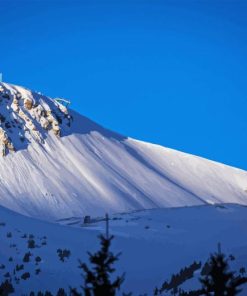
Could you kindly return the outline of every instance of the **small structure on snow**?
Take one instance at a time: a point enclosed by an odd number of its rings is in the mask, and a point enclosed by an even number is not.
[[[67,108],[68,108],[68,106],[72,103],[70,101],[62,98],[55,98],[54,100],[61,104]]]
[[[84,224],[87,224],[91,223],[91,217],[88,215],[84,217]]]

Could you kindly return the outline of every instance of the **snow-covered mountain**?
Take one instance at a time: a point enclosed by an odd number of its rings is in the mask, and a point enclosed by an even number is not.
[[[110,213],[110,231],[115,237],[112,247],[114,252],[123,252],[116,266],[118,275],[126,271],[126,279],[123,286],[123,291],[131,291],[136,295],[151,295],[155,286],[161,287],[162,283],[183,268],[192,264],[194,260],[200,263],[189,280],[180,285],[185,290],[198,287],[204,264],[210,253],[216,250],[219,241],[222,246],[223,252],[230,256],[229,262],[234,271],[247,267],[246,237],[247,207],[241,205],[247,205],[247,172],[218,163],[170,149],[125,137],[104,128],[62,105],[60,99],[53,99],[17,86],[1,83],[0,88],[0,282],[10,280],[15,290],[14,295],[29,294],[30,291],[49,290],[54,294],[60,286],[69,291],[69,286],[78,287],[82,284],[81,272],[78,268],[78,258],[85,262],[89,259],[86,252],[98,249],[97,235],[105,229],[105,221],[100,217],[106,212]],[[59,256],[59,249],[69,251],[69,255],[63,262]],[[83,215],[97,216],[88,224],[83,224]],[[241,295],[247,295],[246,285]],[[53,221],[57,222],[42,221],[36,218]]]
[[[49,220],[65,217],[88,215],[101,215],[106,212],[112,213],[137,209],[168,207],[177,207],[216,203],[230,203],[247,204],[247,172],[218,163],[163,147],[135,140],[107,130],[89,119],[63,106],[59,100],[49,98],[45,96],[18,86],[0,83],[0,144],[2,152],[0,158],[0,205],[6,207],[23,214]]]

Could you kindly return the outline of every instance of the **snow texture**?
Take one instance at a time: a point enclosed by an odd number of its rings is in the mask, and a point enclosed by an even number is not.
[[[115,236],[112,246],[113,253],[123,252],[117,265],[116,275],[126,272],[126,279],[123,286],[125,292],[131,291],[136,295],[152,295],[152,291],[156,286],[160,287],[165,280],[170,280],[172,273],[178,273],[180,269],[190,265],[195,260],[204,264],[208,258],[209,254],[217,251],[217,243],[221,243],[222,250],[227,256],[232,255],[236,258],[229,262],[233,270],[238,271],[242,267],[247,267],[247,207],[227,204],[228,205],[208,205],[182,208],[162,209],[157,209],[110,215],[110,233]],[[99,249],[99,242],[97,235],[105,232],[105,222],[99,219],[91,224],[85,225],[76,217],[70,219],[59,221],[62,225],[39,220],[21,215],[0,207],[0,238],[1,242],[0,255],[0,281],[5,280],[8,271],[15,289],[15,295],[27,294],[32,290],[49,290],[54,294],[61,286],[68,291],[69,286],[78,287],[84,283],[78,268],[78,258],[87,263],[88,258],[87,251],[93,252]],[[185,290],[198,287],[198,278],[200,274],[200,269],[194,274],[194,278],[182,285]],[[72,254],[62,262],[58,256],[57,249],[68,249]],[[28,248],[29,236],[35,241],[35,247],[31,249]],[[24,255],[30,251],[30,262],[23,262]],[[26,272],[30,272],[30,278],[25,280],[20,277]],[[16,271],[16,264],[24,265],[22,270]],[[36,264],[35,259],[38,255],[42,260]],[[36,269],[41,269],[40,273],[36,275]],[[246,288],[241,295],[247,295]]]
[[[242,170],[156,145],[135,140],[115,133],[104,128],[85,117],[65,107],[53,99],[18,86],[0,83],[0,128],[4,135],[1,144],[6,156],[0,156],[0,205],[29,216],[50,220],[66,217],[85,215],[101,215],[106,212],[110,213],[140,209],[189,206],[206,204],[229,203],[247,204],[247,172]]]

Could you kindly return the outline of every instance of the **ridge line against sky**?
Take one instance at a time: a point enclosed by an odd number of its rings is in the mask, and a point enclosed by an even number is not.
[[[247,136],[247,98],[246,79],[247,57],[247,1],[225,1],[221,0],[209,1],[67,1],[0,0],[0,33],[3,41],[0,46],[0,70],[4,75],[5,81],[39,91],[49,96],[69,98],[72,102],[72,108],[102,125],[110,129],[131,137],[183,151],[247,170]]]

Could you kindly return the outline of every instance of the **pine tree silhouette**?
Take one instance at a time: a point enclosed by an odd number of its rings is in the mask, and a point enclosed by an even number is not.
[[[67,295],[64,289],[62,288],[60,288],[57,293],[56,296],[66,296]]]
[[[106,235],[100,235],[99,237],[101,246],[100,250],[93,254],[89,252],[89,260],[93,268],[88,267],[86,263],[80,262],[80,267],[84,272],[84,284],[82,287],[85,296],[115,296],[117,290],[119,290],[121,285],[124,281],[125,275],[118,276],[115,280],[112,281],[111,276],[115,271],[113,264],[119,259],[120,253],[115,255],[110,251],[110,247],[114,236],[109,236],[108,223],[108,215],[106,215]],[[77,291],[71,291],[73,295],[79,295]]]
[[[220,253],[215,254],[211,256],[208,263],[210,267],[209,273],[205,276],[200,279],[201,284],[202,282],[203,295],[212,296],[234,296],[238,294],[242,290],[238,287],[244,283],[245,283],[245,279],[238,276],[236,278],[233,272],[229,271],[229,266],[227,261],[224,255]]]
[[[12,284],[9,280],[5,280],[2,284],[1,282],[0,289],[0,295],[3,296],[8,296],[10,294],[14,293],[14,289]]]

